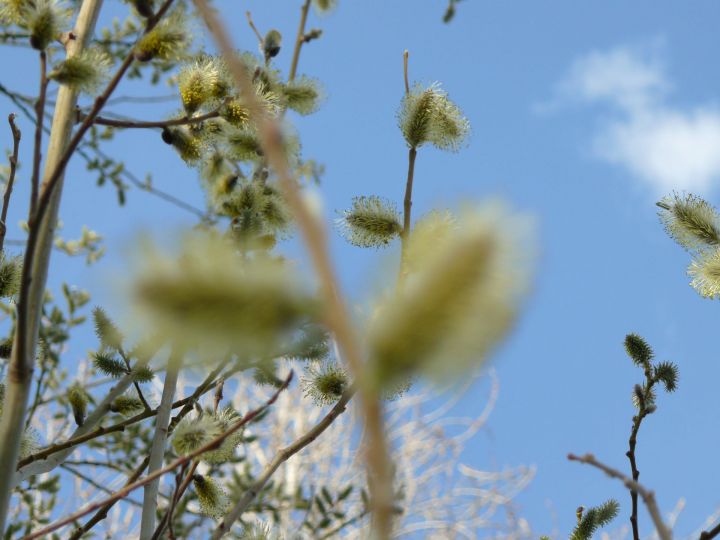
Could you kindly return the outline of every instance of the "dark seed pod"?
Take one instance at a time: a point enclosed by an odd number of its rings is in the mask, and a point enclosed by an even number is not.
[[[263,51],[267,59],[268,58],[272,58],[278,55],[281,49],[281,45],[282,37],[280,33],[276,30],[270,30],[265,36],[263,42]]]
[[[148,18],[152,17],[154,13],[154,4],[153,0],[131,0],[132,4],[141,16]]]
[[[167,144],[171,145],[174,141],[174,137],[172,132],[168,129],[167,128],[163,128],[161,136],[162,136],[162,140]]]

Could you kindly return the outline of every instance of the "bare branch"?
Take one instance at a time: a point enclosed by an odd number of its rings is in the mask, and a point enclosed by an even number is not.
[[[154,121],[124,120],[114,119],[96,116],[92,122],[93,124],[120,128],[136,128],[141,129],[160,128],[201,123],[210,119],[219,117],[220,113],[218,109],[204,114],[193,117],[185,117],[167,120]],[[83,122],[88,117],[78,111],[78,122]]]
[[[305,29],[311,0],[305,0],[301,9],[301,15],[294,49],[289,73],[288,80],[293,81],[296,77],[300,54],[303,44],[306,43]]]
[[[660,538],[660,540],[672,540],[672,532],[663,521],[662,516],[656,502],[654,493],[636,481],[628,477],[619,471],[599,461],[591,454],[587,454],[580,456],[570,454],[567,456],[570,461],[576,461],[582,463],[587,464],[599,469],[612,478],[620,480],[629,490],[637,492],[642,498],[647,507]]]
[[[4,243],[7,230],[6,221],[18,162],[19,146],[21,138],[21,132],[17,127],[14,122],[16,115],[11,113],[8,117],[13,139],[13,149],[11,157],[9,159],[10,171],[3,198],[2,211],[0,215],[0,253],[2,253],[4,248]]]

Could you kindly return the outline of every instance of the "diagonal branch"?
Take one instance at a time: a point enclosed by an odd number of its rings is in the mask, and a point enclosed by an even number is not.
[[[77,429],[74,435],[65,442],[52,445],[22,460],[17,464],[21,479],[25,479],[34,474],[49,471],[44,469],[33,473],[25,467],[37,461],[41,461],[58,452],[67,450],[96,438],[115,432],[122,431],[127,427],[157,414],[159,409],[145,411],[111,426],[98,428],[83,434],[77,434]],[[227,362],[224,362],[209,374],[190,396],[173,403],[172,408],[184,407],[179,414],[187,414],[192,408],[197,399],[219,384],[215,379]],[[231,368],[223,377],[225,378],[236,372],[239,368]],[[174,419],[170,425],[171,429],[177,423]],[[114,389],[110,391],[117,397],[118,393]],[[88,424],[90,417],[83,424]]]
[[[226,438],[236,432],[268,409],[277,399],[281,392],[288,387],[293,377],[293,373],[291,370],[284,382],[268,400],[262,406],[247,413],[244,417],[234,424],[226,431],[208,443],[184,456],[179,457],[163,468],[159,469],[143,478],[125,486],[106,499],[91,504],[76,512],[26,536],[23,540],[32,540],[36,538],[41,538],[89,513],[102,507],[109,503],[125,498],[132,491],[145,485],[185,464],[190,462],[204,453],[219,447]]]
[[[609,476],[619,480],[630,490],[638,493],[642,498],[649,512],[657,531],[660,540],[672,540],[672,533],[668,526],[664,523],[661,513],[656,503],[654,492],[648,489],[641,484],[625,475],[619,471],[599,461],[591,454],[587,454],[580,456],[570,454],[567,456],[570,461],[574,461],[590,465],[602,471]]]
[[[315,440],[333,423],[336,418],[346,410],[346,406],[352,398],[355,392],[354,387],[345,392],[341,398],[322,420],[306,433],[288,446],[278,451],[273,459],[265,468],[260,476],[250,488],[246,490],[242,497],[224,518],[211,536],[211,540],[218,540],[230,530],[234,522],[238,520],[257,496],[278,468],[291,457],[310,444]]]

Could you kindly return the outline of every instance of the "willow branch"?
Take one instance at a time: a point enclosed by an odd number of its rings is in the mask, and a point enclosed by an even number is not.
[[[250,27],[253,31],[257,38],[260,46],[262,49],[263,43],[263,37],[262,35],[257,28],[253,21],[252,16],[250,10],[246,11],[246,16],[248,23]]]
[[[7,230],[6,220],[16,173],[19,151],[19,146],[21,138],[21,132],[17,127],[14,121],[17,115],[9,114],[8,121],[11,129],[13,140],[13,149],[12,154],[9,159],[10,170],[3,198],[2,210],[0,214],[0,253],[2,253],[4,248],[4,243]]]
[[[305,31],[308,13],[311,2],[311,0],[305,0],[301,8],[301,15],[292,58],[288,79],[292,81],[295,79],[299,62],[300,53],[303,45],[306,41]]]
[[[121,128],[136,128],[141,129],[160,128],[194,124],[201,123],[210,119],[219,117],[221,111],[215,110],[204,114],[193,117],[185,117],[167,120],[153,121],[127,120],[114,119],[97,116],[93,120],[92,124]],[[78,122],[84,121],[88,116],[78,113]]]
[[[405,50],[403,54],[403,65],[404,81],[406,94],[410,94],[409,78],[408,74],[409,52],[408,50]]]
[[[103,505],[87,522],[73,531],[68,540],[79,540],[90,530],[101,521],[105,519],[109,511],[118,500],[112,500]],[[140,477],[147,466],[150,457],[145,457],[141,463],[128,478],[123,488],[132,485]]]
[[[637,437],[639,430],[643,420],[649,413],[643,396],[650,391],[653,385],[652,375],[646,370],[646,389],[642,392],[636,392],[639,402],[639,409],[637,414],[633,418],[633,423],[628,443],[629,450],[626,453],[631,466],[632,479],[636,482],[640,481],[639,480],[640,473],[637,467],[636,451]],[[633,540],[640,540],[638,520],[638,492],[634,490],[630,490],[631,498],[631,514],[630,518],[633,534]]]
[[[47,55],[44,50],[39,53],[40,63],[40,83],[39,96],[35,105],[36,119],[36,123],[34,143],[33,163],[31,179],[31,190],[29,220],[30,223],[34,222],[34,216],[38,198],[39,188],[39,181],[42,152],[42,143],[43,123],[46,101],[46,96],[48,84],[47,73]]]
[[[0,447],[0,531],[4,531],[15,475],[15,470],[32,381],[39,328],[54,232],[57,220],[61,192],[59,188],[52,198],[48,197],[44,204],[39,201],[32,219],[24,260],[17,306],[16,329],[6,379],[6,391],[0,427],[0,439],[3,443]],[[72,128],[72,113],[76,107],[78,93],[63,85],[58,94],[45,163],[45,177],[57,174],[58,183],[64,170],[60,157],[66,151]],[[74,31],[75,39],[68,42],[66,57],[70,58],[81,52],[91,38],[103,0],[84,0],[79,11]],[[46,207],[39,212],[41,203]],[[42,117],[38,120],[42,126]]]
[[[241,498],[219,524],[211,537],[211,540],[218,540],[231,529],[232,525],[239,519],[258,495],[279,467],[291,457],[317,439],[346,409],[355,392],[353,388],[344,393],[340,399],[324,418],[305,434],[286,447],[278,451],[271,462],[266,466],[259,477],[251,487],[247,489]]]
[[[161,468],[163,463],[173,398],[176,390],[178,375],[182,365],[182,356],[172,352],[169,362],[160,404],[156,418],[155,431],[149,457],[148,473],[152,473]],[[155,527],[155,522],[159,484],[159,478],[145,485],[144,490],[140,538],[142,540],[147,540],[151,538]]]
[[[408,158],[408,167],[403,206],[403,227],[401,233],[401,249],[400,278],[401,280],[405,272],[407,247],[409,237],[411,230],[411,220],[412,200],[414,176],[415,165],[417,153],[417,148],[413,147],[409,149]],[[409,51],[405,50],[403,54],[403,69],[406,95],[410,93],[408,70]]]
[[[68,463],[65,463],[61,465],[61,469],[62,468],[78,478],[86,482],[98,490],[110,495],[112,495],[113,491],[109,489],[93,479],[82,472],[76,469]],[[127,498],[128,503],[138,507],[142,507],[142,503],[133,499]]]
[[[364,411],[365,424],[369,441],[366,452],[375,530],[378,540],[387,540],[390,534],[392,515],[392,469],[384,431],[382,406],[375,392],[364,383],[362,354],[344,301],[338,293],[339,288],[334,269],[331,263],[323,224],[315,217],[301,194],[297,181],[291,174],[283,148],[280,126],[270,118],[254,92],[252,82],[225,29],[206,0],[194,0],[194,4],[219,47],[259,133],[261,145],[268,163],[277,175],[281,190],[297,224],[319,280],[322,296],[326,304],[325,322],[333,333],[343,356],[360,385],[360,401]]]
[[[707,531],[703,531],[699,536],[699,540],[710,540],[720,535],[720,523],[718,523],[714,528]]]
[[[619,480],[624,484],[627,489],[637,492],[643,500],[649,512],[658,534],[660,540],[672,540],[672,532],[664,522],[656,501],[654,493],[638,482],[628,477],[619,471],[599,461],[591,454],[587,454],[580,456],[570,454],[567,456],[570,461],[574,461],[590,465],[602,471],[608,476]]]
[[[260,407],[247,413],[243,418],[234,424],[226,431],[198,449],[178,458],[163,468],[157,470],[143,478],[125,486],[108,498],[89,505],[76,512],[26,536],[23,540],[31,540],[42,537],[112,502],[126,498],[129,493],[141,487],[191,461],[203,454],[220,446],[225,439],[243,427],[274,404],[281,392],[288,387],[293,377],[294,372],[290,371],[289,375],[268,401]]]
[[[44,460],[58,452],[69,449],[99,437],[123,430],[127,427],[158,414],[158,408],[151,410],[145,411],[111,426],[98,428],[82,435],[72,437],[65,442],[55,444],[25,458],[18,463],[18,468],[21,473],[23,468],[34,462]],[[173,403],[172,408],[184,407],[185,414],[191,410],[197,399],[216,386],[217,382],[215,379],[225,365],[221,365],[212,372],[196,389],[192,395]],[[117,393],[113,390],[116,398],[121,392]],[[87,425],[90,417],[84,421]]]
[[[185,402],[183,408],[174,416],[169,425],[167,433],[171,434],[175,426],[193,409],[193,405],[199,397],[214,386],[218,382],[214,380],[227,363],[227,359],[212,372],[190,397],[175,403]],[[70,536],[70,540],[77,540],[81,538],[98,523],[106,518],[109,511],[118,501],[113,499],[104,505],[83,525],[75,530]],[[138,479],[148,465],[149,460],[149,456],[146,456],[142,463],[135,469],[126,482],[125,486],[130,485]],[[237,371],[237,368],[233,368],[226,373],[221,379],[225,378]]]

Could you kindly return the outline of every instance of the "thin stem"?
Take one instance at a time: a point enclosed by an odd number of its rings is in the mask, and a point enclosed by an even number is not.
[[[21,132],[17,127],[14,121],[17,115],[13,114],[9,114],[8,121],[11,129],[13,140],[13,149],[12,154],[9,159],[10,171],[3,198],[2,210],[0,214],[0,253],[2,253],[4,248],[4,242],[7,230],[6,220],[16,173],[19,151],[19,146],[21,138]]]
[[[640,396],[649,394],[638,394],[640,401],[638,414],[633,417],[633,423],[628,443],[629,448],[626,454],[629,460],[631,467],[632,478],[636,483],[639,479],[640,473],[637,467],[636,453],[637,437],[642,422],[648,413],[644,400]],[[631,489],[630,492],[632,506],[630,520],[632,526],[633,536],[633,540],[640,540],[638,521],[638,492]],[[652,387],[652,381],[648,380],[646,384],[646,391]]]
[[[293,53],[288,79],[290,82],[295,79],[299,62],[300,53],[303,45],[306,41],[305,36],[305,31],[309,8],[310,8],[311,0],[305,0],[301,8],[301,15]]]
[[[156,418],[155,431],[151,448],[148,472],[152,473],[161,468],[163,463],[173,398],[176,390],[178,375],[182,365],[182,355],[173,352],[170,358],[164,383],[161,401]],[[144,491],[140,538],[142,540],[147,540],[152,537],[155,526],[159,478],[145,485]]]
[[[252,18],[252,17],[250,10],[246,11],[246,15],[249,25],[255,34],[258,40],[260,46],[262,49],[263,43],[263,37],[255,25]]]
[[[284,462],[317,439],[346,409],[347,405],[354,395],[356,389],[352,388],[347,390],[331,410],[311,429],[288,446],[278,451],[271,462],[267,465],[253,485],[245,491],[241,498],[223,519],[213,533],[210,540],[217,540],[230,531],[231,527],[243,514],[258,495],[276,471]]]
[[[417,149],[413,147],[409,149],[408,158],[408,167],[403,206],[403,228],[401,232],[401,258],[399,276],[399,281],[402,281],[406,268],[406,256],[408,240],[411,230],[411,221],[412,199],[414,176],[415,165],[417,154]],[[406,49],[403,54],[403,69],[406,95],[410,92],[408,72],[409,53]]]
[[[358,521],[364,517],[368,514],[368,510],[362,510],[361,512],[350,518],[344,521],[323,535],[317,540],[326,540],[332,538],[346,527]]]
[[[628,477],[619,471],[599,461],[591,454],[587,454],[580,456],[570,454],[567,456],[570,461],[575,461],[590,465],[602,471],[610,477],[620,480],[624,484],[627,489],[637,492],[642,498],[647,507],[657,531],[660,540],[672,540],[672,532],[664,522],[656,501],[654,493],[636,481]]]
[[[645,397],[652,395],[652,389],[655,383],[650,363],[646,362],[643,367],[645,376],[645,382],[644,387],[636,386],[635,392],[638,402],[638,412],[634,417],[628,444],[629,448],[626,454],[630,462],[631,467],[632,479],[637,483],[639,479],[640,473],[637,467],[636,453],[637,437],[640,427],[644,418],[652,412],[648,407]],[[633,536],[633,540],[640,540],[638,521],[638,493],[634,490],[630,490],[631,498],[631,512],[630,521],[632,526]]]
[[[195,460],[191,465],[189,470],[184,476],[182,482],[177,484],[176,488],[171,498],[169,507],[163,518],[156,528],[151,540],[158,540],[163,533],[166,527],[170,527],[170,529],[172,534],[172,522],[173,514],[178,503],[186,491],[199,464],[199,460]]]
[[[47,56],[46,51],[42,50],[39,55],[40,61],[40,85],[39,96],[35,105],[36,119],[36,125],[34,143],[33,166],[31,180],[31,192],[29,217],[28,221],[32,223],[34,222],[39,190],[39,181],[42,152],[42,130],[48,81],[47,76]]]
[[[194,117],[185,117],[161,121],[120,120],[96,116],[92,123],[96,125],[100,125],[121,128],[135,128],[139,129],[160,128],[194,124],[201,123],[206,120],[219,117],[221,111],[216,110]],[[78,113],[78,122],[84,121],[88,116]]]
[[[411,221],[412,199],[413,186],[415,165],[417,153],[417,148],[410,148],[408,155],[408,167],[405,191],[404,200],[404,205],[403,228],[401,236],[403,244],[403,252],[411,229]]]
[[[143,478],[125,486],[108,498],[89,505],[71,515],[56,521],[41,529],[33,532],[25,537],[24,540],[31,540],[42,537],[98,509],[111,502],[126,498],[129,493],[141,487],[191,461],[204,453],[217,448],[228,437],[243,427],[274,404],[281,392],[287,388],[293,377],[292,370],[283,383],[265,404],[258,408],[249,412],[240,420],[233,425],[229,429],[206,444],[192,452],[173,461],[165,467],[157,470]]]
[[[403,54],[403,63],[404,81],[406,94],[410,94],[409,78],[408,74],[409,52],[408,50],[405,50]]]
[[[714,538],[719,535],[720,535],[720,523],[718,523],[714,528],[709,530],[710,531],[703,531],[700,535],[699,540],[710,540]]]
[[[392,471],[383,424],[382,411],[375,390],[364,382],[363,371],[363,357],[344,301],[339,294],[339,286],[329,254],[324,226],[313,214],[301,193],[296,179],[291,174],[285,153],[280,126],[270,118],[254,92],[250,78],[225,29],[206,0],[194,0],[194,4],[219,47],[259,133],[261,145],[268,163],[276,173],[282,193],[296,221],[316,272],[326,306],[325,322],[333,333],[343,356],[360,384],[360,401],[365,413],[365,424],[369,439],[366,451],[366,459],[370,477],[377,480],[377,484],[371,486],[371,496],[378,540],[387,540],[390,534],[392,511]]]
[[[139,383],[137,381],[133,381],[133,385],[136,391],[138,397],[144,408],[146,412],[152,409],[145,398]],[[118,351],[123,361],[126,366],[129,374],[133,372],[133,368],[127,355],[121,346]]]

